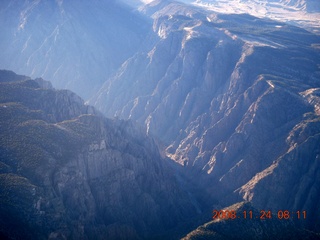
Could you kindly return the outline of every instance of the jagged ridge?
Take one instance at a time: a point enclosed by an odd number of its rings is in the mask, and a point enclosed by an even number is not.
[[[59,239],[63,238],[74,239],[136,239],[153,237],[158,235],[162,236],[171,229],[177,226],[178,222],[187,220],[196,212],[186,193],[179,188],[169,167],[160,156],[155,142],[134,126],[132,122],[106,119],[92,107],[83,104],[83,100],[70,91],[41,88],[36,81],[4,71],[0,71],[1,78],[0,121],[0,202],[0,227],[1,236],[11,238],[38,239]],[[19,81],[3,82],[8,75]]]

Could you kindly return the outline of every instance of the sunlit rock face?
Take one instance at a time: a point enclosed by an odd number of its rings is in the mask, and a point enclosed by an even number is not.
[[[163,152],[178,164],[184,178],[178,179],[191,196],[221,207],[245,200],[250,202],[258,209],[301,211],[307,210],[311,217],[301,223],[310,230],[319,230],[319,223],[314,219],[320,215],[319,198],[319,144],[320,84],[319,21],[311,15],[305,15],[303,26],[313,26],[307,30],[290,25],[300,21],[296,13],[306,13],[310,1],[275,1],[265,2],[257,8],[250,4],[254,1],[237,1],[238,6],[245,7],[261,19],[244,13],[243,8],[231,8],[231,12],[218,13],[209,10],[230,10],[224,5],[203,7],[200,0],[197,7],[175,2],[158,0],[140,8],[141,13],[133,12],[118,2],[96,1],[89,5],[88,1],[72,2],[54,2],[32,1],[20,6],[17,1],[1,2],[1,30],[0,43],[2,47],[1,68],[7,67],[36,77],[47,76],[55,85],[75,89],[106,116],[133,120],[142,126],[141,133],[156,137],[164,148]],[[99,136],[85,140],[85,145],[78,144],[85,153],[69,162],[65,169],[56,176],[56,187],[62,194],[75,188],[73,184],[67,187],[65,173],[75,165],[82,166],[84,161],[90,163],[85,176],[93,182],[90,186],[93,199],[98,199],[95,208],[107,218],[87,218],[107,225],[107,229],[102,227],[102,232],[106,231],[113,236],[125,232],[137,237],[147,228],[147,223],[139,221],[134,227],[130,224],[109,220],[113,213],[120,218],[125,215],[117,203],[134,205],[131,198],[120,195],[122,186],[126,185],[130,196],[135,194],[136,185],[131,186],[128,182],[141,178],[134,173],[139,172],[151,157],[147,154],[135,156],[136,170],[109,147],[132,153],[118,139],[105,134],[105,126],[82,117],[75,121],[80,131],[84,125]],[[76,118],[84,105],[75,94],[67,91],[50,101],[43,101],[36,106],[51,109],[44,121],[57,122],[60,130],[70,132],[63,121]],[[158,208],[148,196],[140,196],[148,210],[139,216],[159,215]],[[69,100],[79,102],[81,107],[62,108],[57,111],[54,104]],[[146,192],[152,196],[148,179],[143,177],[137,184],[140,189],[150,189]],[[102,194],[98,179],[115,181]],[[70,215],[87,216],[80,208],[71,211]],[[268,15],[271,5],[273,10],[283,10],[280,15]],[[150,171],[155,179],[163,179],[157,174],[156,165]],[[130,223],[135,221],[132,213],[126,215]],[[39,78],[38,83],[42,87],[50,87]],[[75,202],[76,194],[68,197],[68,202]],[[167,192],[175,192],[176,186],[167,187]],[[12,168],[7,162],[3,167],[5,172]],[[99,161],[112,155],[110,162]],[[155,224],[165,218],[149,220]],[[117,173],[109,173],[110,164]],[[59,237],[60,232],[52,232],[52,236]],[[167,194],[162,199],[172,199]],[[162,189],[162,184],[156,185],[158,189]],[[143,150],[134,144],[134,149]],[[90,188],[83,186],[85,193]],[[133,131],[132,136],[141,135]],[[124,166],[126,170],[116,171]],[[266,16],[280,21],[269,20]],[[227,4],[234,1],[223,1]]]
[[[108,76],[136,51],[143,39],[149,23],[127,6],[117,1],[36,1],[0,1],[0,29],[2,33],[0,37],[0,48],[1,54],[0,63],[1,69],[9,69],[35,78],[42,77],[51,81],[55,87],[71,89],[85,98],[90,97],[100,86]]]
[[[167,162],[161,158],[156,143],[130,121],[106,119],[92,107],[83,104],[83,100],[71,91],[42,87],[46,82],[41,79],[35,80],[6,71],[0,71],[0,218],[0,239],[149,239],[157,236],[166,238],[169,232],[183,222],[191,219],[196,213],[188,194],[180,188]]]
[[[124,63],[117,73],[108,79],[91,102],[107,115],[128,119],[133,119],[144,125],[147,132],[160,138],[167,147],[166,154],[185,167],[195,179],[201,179],[202,186],[206,186],[213,198],[217,198],[224,204],[229,204],[242,199],[251,200],[261,207],[268,206],[274,208],[283,207],[286,202],[288,208],[311,208],[317,215],[320,210],[315,196],[319,194],[315,177],[318,172],[314,166],[317,162],[319,148],[314,145],[319,134],[319,100],[318,91],[320,86],[319,51],[319,37],[300,28],[265,19],[260,19],[247,15],[231,15],[215,14],[177,3],[163,6],[159,3],[143,9],[153,17],[154,45],[138,53]],[[280,187],[275,191],[264,186],[273,186],[284,177],[295,173],[296,187],[291,196],[282,194],[291,188],[289,183],[278,183],[285,189],[281,194]],[[263,197],[276,191],[283,197],[282,203],[276,202],[277,196],[268,201]],[[310,182],[300,185],[310,169],[314,169]],[[304,157],[292,153],[309,147],[311,151]],[[311,196],[303,196],[302,191],[307,191],[314,184],[314,191]],[[311,138],[306,142],[296,140],[300,133]],[[307,169],[302,172],[299,164],[308,160]],[[314,229],[313,219],[303,223]],[[293,161],[293,166],[288,168],[288,161]],[[259,195],[260,191],[265,191],[265,195]],[[276,177],[279,170],[281,177]]]

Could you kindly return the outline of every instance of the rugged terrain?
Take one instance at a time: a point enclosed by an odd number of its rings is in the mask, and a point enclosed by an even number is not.
[[[59,186],[65,187],[64,179],[77,179],[85,193],[89,187],[97,214],[80,208],[60,216],[71,220],[58,229],[75,229],[71,223],[78,224],[80,230],[72,230],[77,234],[83,230],[84,234],[128,233],[130,237],[149,237],[170,229],[188,214],[194,216],[202,212],[204,220],[209,222],[211,208],[222,208],[248,200],[256,210],[272,210],[307,211],[307,218],[302,221],[292,221],[294,225],[316,232],[320,232],[320,60],[320,42],[318,21],[302,22],[291,22],[290,15],[280,12],[281,19],[270,15],[242,14],[238,11],[218,13],[219,8],[204,8],[198,0],[198,7],[174,1],[158,0],[142,6],[138,12],[118,1],[95,1],[92,8],[83,0],[74,5],[69,1],[44,2],[33,1],[20,5],[15,1],[2,1],[0,11],[1,24],[0,49],[3,53],[0,59],[0,68],[7,68],[36,77],[41,76],[52,81],[54,86],[70,88],[85,97],[87,102],[108,116],[137,122],[141,127],[139,131],[128,121],[104,120],[94,109],[83,104],[79,98],[67,91],[43,90],[50,85],[42,80],[17,82],[10,85],[7,76],[0,96],[5,98],[3,112],[14,101],[12,115],[3,115],[4,136],[11,136],[11,129],[32,129],[29,135],[32,140],[34,127],[44,134],[40,141],[31,144],[46,143],[46,135],[53,143],[45,152],[48,164],[57,164],[54,156],[65,156],[68,171],[52,176],[57,179],[51,183],[55,191],[37,185],[26,176],[21,174],[24,164],[15,168],[5,161],[2,169],[23,177],[45,193],[40,197],[63,196]],[[293,12],[319,14],[315,3],[311,1],[261,1],[258,8],[251,8],[260,13],[262,9],[280,9]],[[30,176],[47,179],[44,168],[36,162],[29,168]],[[118,155],[110,173],[100,172],[110,167],[98,159]],[[136,190],[151,195],[136,201],[143,207],[131,212],[137,198]],[[4,156],[18,160],[32,148],[26,144],[18,158],[3,151]],[[61,202],[68,204],[84,194],[80,190]],[[42,234],[77,236],[69,232],[45,230]],[[10,86],[28,91],[9,98]],[[122,158],[123,152],[132,155],[138,169]],[[102,193],[98,190],[107,180],[117,182]],[[49,129],[59,130],[64,137],[57,142]],[[9,145],[18,142],[17,146],[24,147],[18,134]],[[14,122],[16,114],[27,115],[26,120]],[[101,229],[82,223],[90,221],[101,224]],[[250,8],[255,1],[236,1]],[[160,206],[172,215],[172,221],[165,221],[167,216]],[[49,98],[51,94],[65,100],[43,99],[44,95]],[[173,160],[167,162],[160,159],[160,154]],[[92,206],[79,202],[87,210]],[[272,229],[279,222],[269,222]],[[33,96],[45,91],[39,99]],[[74,166],[75,176],[68,172]],[[77,187],[71,184],[66,192]],[[136,6],[138,2],[133,0],[130,6]],[[118,216],[114,221],[108,219],[114,215]],[[93,173],[99,180],[89,178]],[[10,154],[20,151],[15,147]],[[123,140],[131,146],[122,145]],[[80,103],[74,107],[74,100]],[[149,137],[156,139],[157,145]],[[88,166],[82,167],[87,160]],[[63,205],[68,210],[70,205]]]
[[[6,71],[0,71],[0,186],[0,238],[20,239],[137,239],[164,236],[170,232],[170,236],[175,236],[172,229],[195,216],[196,211],[187,193],[180,189],[173,174],[168,165],[160,156],[155,142],[134,126],[131,121],[110,120],[103,117],[93,108],[84,104],[82,99],[68,90],[57,91],[41,78],[35,80]]]
[[[245,13],[261,18],[268,18],[289,24],[295,25],[309,30],[317,34],[320,34],[319,28],[320,26],[318,19],[320,18],[320,2],[316,0],[232,0],[228,1],[214,0],[183,0],[185,1],[201,7],[207,9],[219,12],[231,14],[237,13],[238,14]]]
[[[55,1],[42,1],[38,0],[21,2],[16,0],[12,1],[3,0],[0,4],[0,29],[2,33],[0,37],[0,47],[2,54],[0,65],[2,69],[10,69],[18,73],[22,73],[34,78],[39,77],[50,80],[56,88],[68,88],[78,93],[82,98],[87,98],[97,91],[106,78],[137,50],[149,28],[150,23],[144,20],[143,16],[133,12],[131,8],[115,0],[107,1],[68,1],[59,0]]]
[[[310,214],[308,220],[303,223],[311,229],[319,229],[319,155],[320,129],[319,106],[320,68],[319,37],[303,29],[266,19],[260,19],[244,14],[229,15],[207,12],[178,3],[164,4],[160,2],[151,4],[143,10],[154,18],[153,31],[158,35],[154,37],[155,44],[151,47],[127,60],[113,77],[108,80],[90,102],[107,115],[136,120],[145,126],[147,132],[160,138],[165,146],[167,155],[185,167],[191,178],[198,180],[202,186],[206,186],[208,192],[224,206],[243,199],[251,201],[260,209],[267,207],[276,210],[280,209],[307,210]]]

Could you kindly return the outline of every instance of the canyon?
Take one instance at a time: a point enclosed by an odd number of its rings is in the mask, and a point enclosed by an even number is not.
[[[1,167],[1,199],[13,218],[8,222],[1,220],[1,232],[14,236],[14,230],[6,231],[16,222],[23,227],[27,221],[32,225],[24,228],[24,235],[43,224],[43,229],[35,238],[91,238],[95,236],[128,239],[147,239],[155,237],[198,239],[203,234],[216,240],[225,234],[215,221],[210,222],[212,209],[227,209],[231,206],[242,209],[249,206],[256,211],[269,210],[306,211],[308,217],[303,221],[296,219],[287,224],[272,220],[265,226],[252,221],[252,229],[260,229],[264,234],[251,236],[263,239],[271,228],[275,233],[298,228],[297,239],[317,238],[320,227],[320,173],[319,169],[320,147],[320,45],[319,27],[313,21],[294,21],[281,12],[282,20],[269,13],[262,16],[241,10],[230,12],[219,10],[222,1],[188,1],[192,4],[174,1],[158,0],[143,4],[139,1],[130,1],[130,6],[123,1],[65,2],[27,1],[20,5],[17,1],[2,1],[0,7],[1,51],[0,68],[18,72],[1,71]],[[315,1],[263,1],[260,7],[276,6],[284,11],[293,8],[307,18],[320,13]],[[250,6],[257,1],[240,1],[243,6]],[[247,227],[250,223],[241,221],[235,228]],[[24,197],[21,201],[13,196],[20,194]],[[226,220],[220,223],[234,226]]]

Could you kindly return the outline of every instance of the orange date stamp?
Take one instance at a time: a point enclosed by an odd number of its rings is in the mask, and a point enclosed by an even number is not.
[[[241,212],[238,212],[234,210],[213,210],[212,213],[212,219],[233,219],[231,220],[238,219],[258,219],[263,220],[275,218],[283,220],[294,219],[306,219],[307,217],[307,211],[304,210],[302,211],[299,210],[297,211],[279,210],[275,212],[273,212],[270,210],[261,210],[260,213],[252,211],[253,210],[245,210]]]

